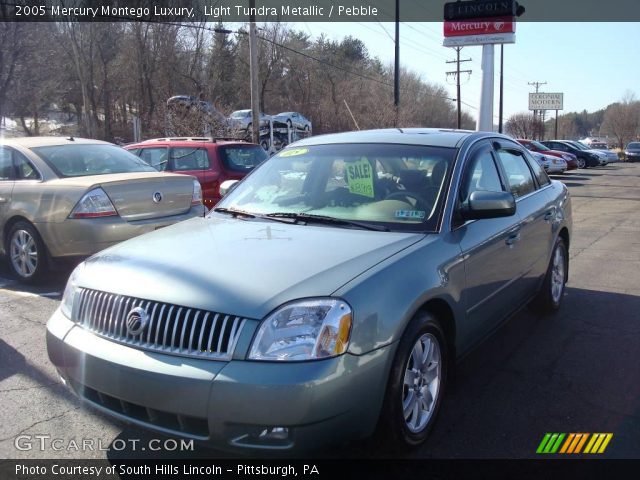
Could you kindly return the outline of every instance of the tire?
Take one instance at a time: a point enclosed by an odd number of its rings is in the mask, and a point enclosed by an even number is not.
[[[33,283],[39,280],[48,269],[46,249],[38,232],[32,225],[23,221],[14,224],[11,228],[7,237],[6,244],[6,250],[8,258],[8,263],[11,271],[18,280],[24,283]]]
[[[560,307],[568,275],[569,262],[567,249],[564,240],[560,237],[558,237],[554,246],[549,265],[542,284],[541,289],[530,305],[532,310],[544,314],[551,314],[557,311]]]
[[[381,440],[394,450],[415,447],[424,442],[433,426],[443,397],[446,383],[448,366],[448,354],[445,336],[437,320],[429,313],[421,312],[411,321],[399,343],[395,358],[391,369],[377,432]],[[425,346],[430,348],[426,361],[421,368],[416,368],[416,363],[425,360],[419,353],[425,351]]]
[[[584,159],[579,157],[577,160],[579,170],[580,169],[587,168],[586,163],[586,162]]]

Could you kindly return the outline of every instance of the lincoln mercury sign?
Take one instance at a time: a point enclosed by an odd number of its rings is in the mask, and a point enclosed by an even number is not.
[[[563,93],[529,93],[529,110],[563,110]]]

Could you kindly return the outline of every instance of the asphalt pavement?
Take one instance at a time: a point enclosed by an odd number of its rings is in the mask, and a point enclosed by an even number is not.
[[[458,364],[454,381],[449,384],[440,414],[428,442],[405,456],[412,458],[541,458],[535,451],[546,433],[613,433],[611,440],[601,458],[640,458],[640,164],[619,163],[599,168],[575,171],[555,177],[569,185],[573,206],[574,230],[570,248],[569,282],[560,312],[550,317],[538,316],[525,308]],[[45,342],[45,323],[59,303],[69,271],[52,274],[39,287],[25,287],[11,280],[4,263],[0,268],[0,445],[0,458],[159,458],[178,457],[207,458],[230,455],[195,445],[193,451],[181,451],[161,436],[112,420],[83,406],[60,381],[47,357]],[[374,440],[317,453],[329,457],[379,457],[384,455]],[[158,450],[148,447],[155,439]]]

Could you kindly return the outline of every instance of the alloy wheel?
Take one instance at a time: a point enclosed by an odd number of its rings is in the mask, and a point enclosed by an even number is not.
[[[29,278],[34,274],[38,266],[38,262],[39,258],[37,245],[35,239],[28,231],[20,229],[15,231],[11,239],[10,246],[10,257],[14,271],[24,278]]]
[[[428,333],[421,336],[414,345],[405,368],[402,402],[403,413],[407,428],[413,433],[419,433],[427,426],[435,409],[440,389],[440,383],[442,376],[441,353],[439,342],[434,335]]]

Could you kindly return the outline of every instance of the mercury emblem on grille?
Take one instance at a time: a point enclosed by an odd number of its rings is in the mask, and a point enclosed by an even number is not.
[[[154,203],[159,203],[162,201],[163,197],[161,192],[158,191],[153,194],[153,199]]]
[[[147,313],[144,308],[140,307],[136,307],[129,312],[126,318],[126,323],[127,333],[134,336],[139,334],[143,332],[148,322],[149,318]]]

